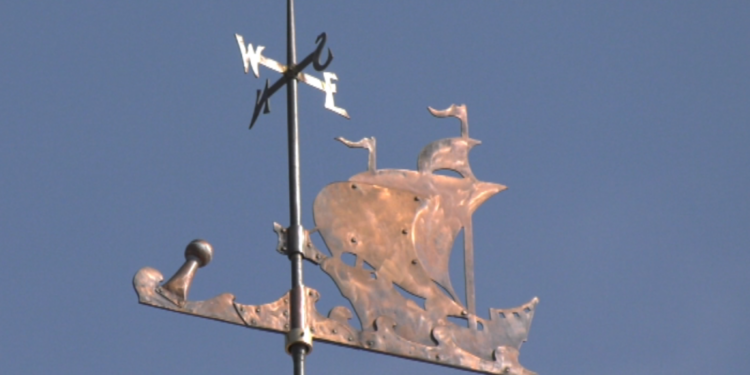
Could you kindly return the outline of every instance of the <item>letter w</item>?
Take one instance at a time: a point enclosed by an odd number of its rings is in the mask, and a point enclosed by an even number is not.
[[[256,79],[259,77],[259,73],[258,66],[264,46],[258,46],[254,52],[252,44],[248,44],[246,48],[244,43],[244,39],[241,35],[235,34],[241,53],[243,60],[244,68],[244,72],[247,74],[251,66]]]

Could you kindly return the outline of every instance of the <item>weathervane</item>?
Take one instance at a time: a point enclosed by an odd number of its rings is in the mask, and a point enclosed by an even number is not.
[[[293,0],[287,0],[287,66],[262,55],[263,46],[246,45],[243,36],[235,34],[246,71],[259,77],[259,64],[283,74],[272,86],[267,79],[264,90],[258,90],[250,127],[254,125],[261,111],[269,113],[269,99],[283,86],[287,87],[290,211],[290,227],[273,223],[278,236],[277,251],[291,259],[292,289],[275,302],[259,305],[238,304],[234,295],[226,293],[205,301],[188,301],[188,293],[198,268],[205,266],[213,259],[213,248],[205,240],[194,240],[185,249],[185,263],[166,283],[158,270],[146,266],[138,271],[133,281],[140,303],[168,310],[284,334],[286,351],[292,355],[295,375],[304,375],[304,357],[311,352],[314,340],[489,374],[534,375],[518,363],[519,348],[527,337],[538,299],[511,309],[490,309],[489,320],[477,316],[475,302],[472,215],[487,199],[507,188],[502,185],[478,180],[471,170],[468,154],[480,142],[469,137],[466,105],[453,105],[445,110],[428,109],[436,118],[455,117],[461,122],[460,136],[438,140],[428,144],[418,155],[417,170],[377,169],[376,139],[372,137],[353,142],[340,137],[335,139],[352,148],[366,148],[369,153],[367,170],[351,177],[348,181],[331,183],[319,193],[313,204],[314,230],[305,230],[301,223],[300,177],[297,100],[297,80],[326,92],[325,108],[347,118],[349,113],[334,104],[336,73],[323,72],[323,81],[302,71],[311,64],[316,71],[324,71],[334,58],[329,49],[326,63],[319,62],[326,40],[326,33],[318,35],[316,49],[297,64],[296,56]],[[314,308],[320,293],[303,284],[303,260],[310,261],[331,277],[344,297],[351,303],[362,328],[358,330],[348,323],[354,316],[349,308],[337,305],[325,317]],[[462,230],[464,235],[466,302],[461,301],[452,286],[448,266],[453,243]],[[309,237],[316,232],[321,236],[330,252],[330,257],[317,249]],[[460,178],[434,173],[441,170],[453,170]],[[466,325],[455,324],[450,318],[464,319]]]
[[[291,69],[261,54],[265,47],[260,45],[254,50],[251,43],[245,46],[243,35],[235,34],[243,60],[246,75],[251,67],[256,78],[260,78],[258,63],[285,75],[269,87],[268,79],[264,90],[257,90],[256,102],[250,128],[253,128],[262,107],[264,113],[270,113],[269,100],[274,93],[294,78],[326,93],[325,108],[330,110],[346,118],[350,118],[346,110],[335,106],[333,95],[337,92],[336,85],[332,82],[338,79],[337,74],[330,72],[323,72],[324,79],[323,83],[317,78],[302,72],[311,62],[316,71],[324,71],[334,58],[329,48],[328,57],[325,63],[320,63],[320,55],[324,47],[327,38],[326,33],[321,33],[316,40],[318,46],[315,51],[311,53],[299,64],[293,65]]]

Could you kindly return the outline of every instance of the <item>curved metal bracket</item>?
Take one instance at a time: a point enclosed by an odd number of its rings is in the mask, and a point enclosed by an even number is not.
[[[302,249],[303,249],[303,258],[317,265],[328,257],[320,251],[313,243],[310,238],[310,233],[318,231],[315,229],[311,231],[304,229],[304,237]],[[278,237],[276,251],[283,255],[289,255],[288,250],[288,228],[283,227],[281,224],[274,222],[273,229],[277,236]]]
[[[333,55],[329,47],[328,50],[328,56],[326,62],[321,64],[320,59],[321,54],[326,42],[327,36],[325,32],[322,32],[316,39],[317,48],[314,52],[313,62],[313,66],[316,71],[323,71],[329,66],[333,59]]]

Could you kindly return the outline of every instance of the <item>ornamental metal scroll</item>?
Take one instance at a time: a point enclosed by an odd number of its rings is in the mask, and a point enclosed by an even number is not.
[[[287,342],[306,342],[311,350],[314,340],[483,373],[525,375],[535,374],[518,363],[519,347],[527,338],[538,300],[534,298],[526,304],[511,309],[490,309],[489,318],[480,317],[475,312],[474,287],[472,213],[488,199],[507,188],[502,185],[478,180],[471,170],[468,158],[469,150],[480,142],[469,137],[466,107],[453,105],[445,111],[429,110],[435,117],[457,117],[461,124],[461,136],[434,141],[423,148],[418,157],[417,170],[376,169],[376,138],[366,138],[356,142],[336,138],[349,147],[368,149],[368,170],[353,176],[347,181],[330,184],[319,193],[313,204],[315,227],[330,251],[330,257],[317,249],[310,239],[311,231],[304,231],[304,257],[330,276],[354,310],[341,306],[335,307],[325,316],[316,311],[315,302],[321,297],[316,290],[306,287],[303,308],[307,324],[304,329],[290,330],[290,292],[271,304],[249,305],[237,303],[233,294],[223,294],[209,300],[196,302],[186,300],[197,269],[211,262],[214,251],[206,241],[197,240],[188,245],[185,254],[186,262],[171,279],[162,285],[163,275],[158,271],[148,267],[141,269],[134,278],[134,286],[142,304],[254,328],[287,334]],[[451,283],[448,265],[454,242],[463,229],[467,302],[460,300]],[[278,240],[277,250],[285,254],[287,230],[275,223]],[[460,174],[459,178],[436,173],[441,170],[451,170]],[[349,322],[356,315],[363,329],[357,330]],[[454,324],[450,317],[465,319],[466,326]],[[357,257],[352,265],[344,261],[344,255]],[[424,302],[422,306],[404,294],[416,296]]]

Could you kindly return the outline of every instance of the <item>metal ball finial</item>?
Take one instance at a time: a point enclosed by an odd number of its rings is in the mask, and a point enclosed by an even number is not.
[[[201,239],[196,239],[189,243],[185,250],[185,258],[188,259],[192,257],[196,259],[199,263],[199,267],[203,267],[210,263],[212,259],[213,255],[213,249],[211,245],[206,241]]]

